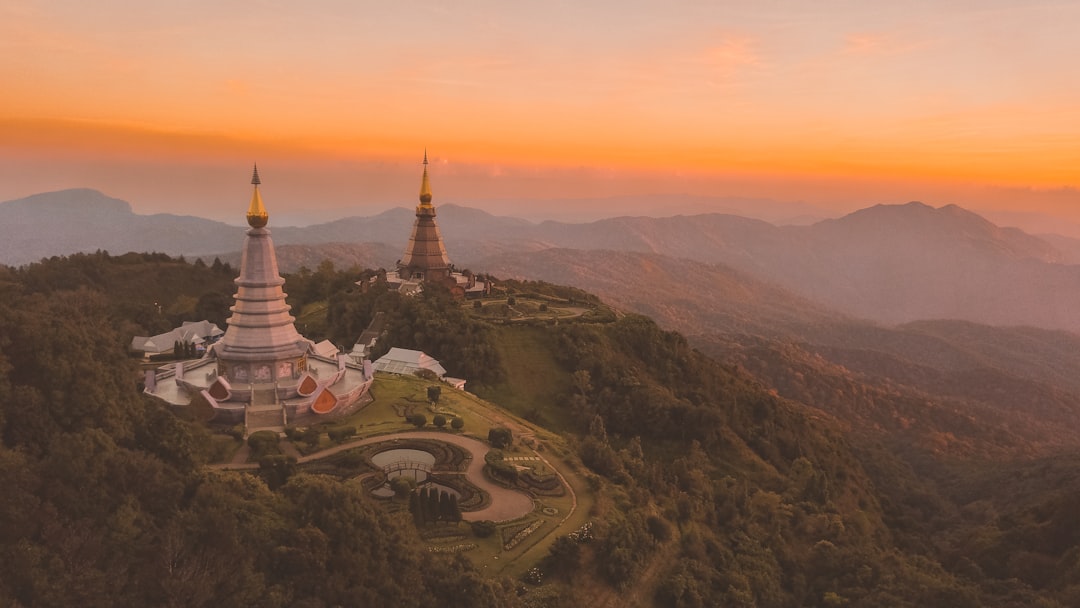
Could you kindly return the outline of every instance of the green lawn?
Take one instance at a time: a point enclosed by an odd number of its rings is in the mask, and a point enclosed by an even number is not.
[[[441,414],[448,418],[444,430],[451,431],[450,423],[454,417],[461,417],[464,421],[463,434],[486,439],[489,429],[498,423],[498,417],[491,414],[497,408],[472,394],[454,389],[442,382],[427,380],[414,376],[385,374],[379,373],[370,390],[374,401],[347,417],[318,422],[314,426],[325,432],[331,428],[353,426],[357,429],[356,437],[366,437],[406,431],[416,430],[415,426],[406,421],[404,414],[408,412],[423,414],[429,423],[421,430],[439,430],[433,424],[434,415]],[[427,400],[427,389],[431,386],[439,386],[442,390],[438,405],[433,408]],[[297,447],[305,454],[334,445],[323,435],[317,449],[310,449],[297,441]]]
[[[477,394],[486,400],[496,403],[518,416],[555,431],[563,431],[572,427],[569,413],[557,405],[557,400],[571,388],[569,374],[559,366],[552,355],[555,349],[552,335],[544,327],[522,326],[502,326],[494,328],[497,334],[497,345],[502,363],[506,371],[506,380],[492,387],[477,387]]]

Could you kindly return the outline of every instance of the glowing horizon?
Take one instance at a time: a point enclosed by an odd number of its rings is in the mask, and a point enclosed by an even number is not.
[[[432,1],[407,7],[327,1],[304,7],[274,2],[255,7],[201,1],[167,6],[15,1],[0,8],[0,76],[8,86],[0,105],[0,200],[73,186],[96,187],[152,212],[176,203],[179,193],[152,190],[172,170],[194,212],[240,190],[223,187],[226,171],[236,171],[238,185],[251,160],[279,165],[280,204],[293,208],[318,199],[325,208],[410,205],[422,149],[433,151],[436,202],[500,199],[599,198],[646,192],[802,201],[835,208],[920,199],[984,209],[1037,211],[1080,220],[1080,69],[1063,60],[1080,52],[1070,24],[1080,18],[1080,4],[1002,1],[950,4],[918,1],[890,7],[834,0],[811,7],[791,1],[765,7],[750,3],[678,3],[664,9],[641,3],[596,2],[534,6],[469,1],[451,9]]]

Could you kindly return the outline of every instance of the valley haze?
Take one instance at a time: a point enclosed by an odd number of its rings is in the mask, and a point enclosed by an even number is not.
[[[750,283],[789,294],[842,314],[890,324],[927,319],[956,319],[988,324],[1080,331],[1080,241],[1060,235],[1032,235],[1015,228],[1001,227],[954,204],[937,208],[914,202],[898,205],[879,205],[804,225],[780,225],[736,215],[716,213],[662,217],[615,217],[583,223],[535,222],[450,204],[439,205],[439,223],[453,259],[459,267],[513,278],[536,278],[592,289],[621,303],[631,301],[628,288],[603,287],[614,279],[633,285],[638,299],[658,300],[680,288],[718,292],[710,283],[718,273],[739,277],[739,291]],[[21,265],[54,255],[105,250],[116,254],[133,250],[236,260],[236,226],[190,216],[135,214],[130,204],[89,189],[73,189],[0,203],[0,264]],[[316,267],[325,257],[340,267],[391,267],[403,251],[412,217],[410,209],[394,208],[370,217],[349,217],[305,227],[272,226],[284,271]],[[603,270],[627,264],[633,255],[635,266],[605,277]],[[647,267],[666,265],[668,273],[650,277]],[[656,263],[643,262],[642,255],[655,256]]]

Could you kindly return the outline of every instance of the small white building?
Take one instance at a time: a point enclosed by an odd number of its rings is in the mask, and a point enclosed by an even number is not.
[[[418,370],[425,369],[430,370],[440,378],[445,377],[446,371],[438,361],[421,351],[405,349],[394,347],[386,355],[373,362],[374,370],[397,374],[415,374]]]
[[[434,373],[440,380],[449,384],[454,388],[461,390],[465,389],[466,380],[446,376],[446,371],[438,361],[421,351],[399,348],[395,347],[372,364],[373,370],[396,374],[411,375],[415,374],[418,370],[425,369]]]

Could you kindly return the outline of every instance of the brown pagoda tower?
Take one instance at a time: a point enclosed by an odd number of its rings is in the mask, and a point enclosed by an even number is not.
[[[416,209],[416,218],[405,254],[398,264],[398,273],[401,279],[431,282],[443,282],[451,277],[452,268],[436,220],[436,212],[433,204],[427,168],[428,162],[426,151],[423,162],[424,168],[419,197],[420,202]]]

